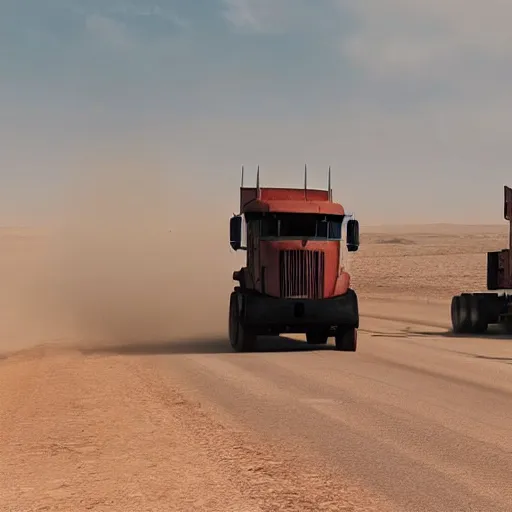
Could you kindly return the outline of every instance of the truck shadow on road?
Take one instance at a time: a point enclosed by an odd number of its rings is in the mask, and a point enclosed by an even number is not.
[[[486,339],[493,340],[512,341],[512,334],[507,334],[498,328],[496,329],[490,329],[488,332],[480,334],[458,334],[448,330],[443,332],[435,331],[404,331],[404,334],[407,334],[411,336],[424,337],[441,337],[459,339]]]
[[[480,334],[457,334],[450,330],[442,331],[415,330],[411,329],[402,329],[395,332],[381,332],[370,330],[365,330],[370,336],[375,337],[404,338],[420,338],[424,337],[435,338],[471,339],[486,339],[493,340],[512,341],[512,334],[508,334],[499,328],[491,327],[488,332]]]
[[[512,365],[512,358],[508,357],[498,357],[490,356],[478,355],[479,354],[472,356],[478,359],[480,359],[492,361],[501,362]]]
[[[208,338],[197,338],[140,342],[130,342],[113,344],[109,343],[91,345],[77,347],[85,355],[102,354],[123,355],[157,355],[228,354],[235,354],[226,337],[219,336]],[[309,345],[302,341],[282,336],[284,337],[259,337],[253,353],[300,352],[334,350],[334,345]]]

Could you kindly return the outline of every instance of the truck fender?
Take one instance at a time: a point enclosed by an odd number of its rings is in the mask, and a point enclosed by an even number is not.
[[[334,291],[334,296],[342,295],[346,293],[350,286],[350,274],[344,271],[341,271],[336,280]]]

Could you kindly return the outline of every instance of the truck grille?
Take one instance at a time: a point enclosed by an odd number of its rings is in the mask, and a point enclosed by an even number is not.
[[[302,250],[284,250],[280,252],[279,260],[280,268],[280,296],[284,298],[311,298],[309,299],[323,298],[324,268],[324,253],[320,251]]]

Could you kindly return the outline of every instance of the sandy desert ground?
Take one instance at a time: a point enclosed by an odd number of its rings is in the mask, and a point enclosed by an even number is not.
[[[449,299],[456,292],[485,288],[485,252],[507,246],[507,226],[495,226],[412,226],[362,227],[362,247],[348,264],[361,301],[362,322],[357,354],[337,353],[329,346],[309,351],[303,342],[284,338],[276,347],[263,340],[255,354],[232,354],[226,338],[226,311],[233,261],[216,265],[210,288],[199,300],[183,283],[203,279],[206,273],[190,277],[191,262],[169,266],[172,250],[153,232],[136,248],[130,237],[116,239],[69,235],[55,242],[54,234],[26,229],[1,229],[0,234],[0,511],[46,511],[323,511],[512,511],[512,408],[512,341],[502,337],[462,338],[449,336]]]

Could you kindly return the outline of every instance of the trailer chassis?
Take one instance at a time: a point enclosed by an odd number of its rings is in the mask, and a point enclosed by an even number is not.
[[[505,327],[507,332],[512,333],[512,188],[504,186],[504,217],[509,223],[509,248],[487,253],[487,292],[463,293],[452,298],[451,307],[451,318],[454,333],[485,333],[491,324],[499,324]]]

